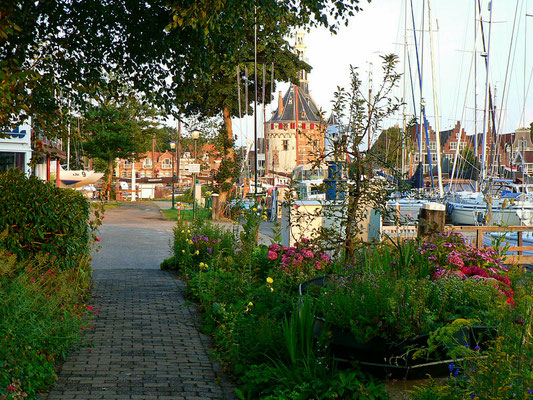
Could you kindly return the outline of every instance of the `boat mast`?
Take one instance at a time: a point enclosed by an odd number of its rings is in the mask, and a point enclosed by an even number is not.
[[[440,156],[441,151],[440,134],[440,126],[438,104],[435,72],[434,51],[433,35],[431,19],[431,11],[430,0],[428,0],[428,12],[429,26],[430,46],[431,62],[433,94],[433,98],[435,114],[435,126],[436,146],[438,185],[439,196],[442,198],[444,194],[442,179],[441,157]]]
[[[407,132],[407,123],[406,119],[407,117],[406,96],[406,73],[407,51],[407,19],[408,15],[407,10],[407,0],[404,3],[404,37],[403,76],[403,133],[401,143],[401,175],[403,180],[405,165],[405,158],[406,154],[405,143]]]
[[[493,4],[491,0],[489,3],[489,26],[486,56],[486,73],[485,92],[484,109],[483,118],[482,149],[481,172],[481,182],[487,177],[486,156],[486,150],[488,130],[489,120],[488,116],[489,112],[488,108],[489,90],[490,68],[490,48],[491,40],[492,22]]]

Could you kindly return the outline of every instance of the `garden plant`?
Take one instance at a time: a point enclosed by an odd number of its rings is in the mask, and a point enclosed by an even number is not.
[[[91,328],[91,316],[98,311],[88,303],[90,287],[90,257],[91,243],[99,240],[94,234],[103,217],[100,206],[92,210],[82,195],[72,190],[60,189],[34,178],[27,178],[17,169],[0,174],[0,394],[0,399],[37,399],[39,392],[45,391],[55,382],[58,365],[81,340],[83,331]]]

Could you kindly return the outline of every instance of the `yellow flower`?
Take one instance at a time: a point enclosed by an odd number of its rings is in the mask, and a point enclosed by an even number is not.
[[[264,221],[267,221],[267,216],[265,215],[263,215],[262,218]]]
[[[185,233],[185,231],[183,230],[181,230],[181,233]]]
[[[187,230],[187,233],[191,233],[191,231],[189,230]]]
[[[274,290],[271,286],[270,289],[272,293]]]
[[[185,254],[185,250],[182,250],[182,253]]]
[[[250,307],[254,305],[252,302],[249,302],[248,305]]]
[[[254,207],[253,210],[255,212],[257,212],[257,208]]]
[[[205,264],[202,262],[201,261],[199,265],[201,269],[202,268],[203,268]]]
[[[191,240],[190,239],[188,243],[191,245],[192,245],[195,243]]]
[[[267,277],[266,281],[267,281],[268,284],[272,284],[273,283],[273,279],[271,277]]]
[[[199,255],[199,250],[196,250],[195,255]]]
[[[209,268],[208,264],[204,264],[204,266],[207,270],[208,266]]]

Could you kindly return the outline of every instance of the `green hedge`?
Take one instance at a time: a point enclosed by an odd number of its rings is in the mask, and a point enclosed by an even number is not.
[[[69,269],[75,267],[82,257],[88,253],[90,230],[88,225],[89,213],[89,204],[84,195],[74,190],[58,188],[35,177],[28,178],[19,170],[13,169],[0,174],[0,242],[0,247],[22,258],[26,258],[39,252],[49,253],[57,257],[62,269]]]

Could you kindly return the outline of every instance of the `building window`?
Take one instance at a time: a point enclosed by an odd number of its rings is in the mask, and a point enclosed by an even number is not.
[[[435,151],[436,149],[436,142],[432,141],[429,142],[429,147],[430,151]]]
[[[310,123],[310,129],[313,130],[314,128],[314,123]]]
[[[302,129],[306,129],[306,123],[302,123]]]
[[[450,143],[450,150],[454,150],[454,152],[457,148],[457,142],[454,141]]]
[[[278,129],[283,129],[283,123],[279,123],[278,125]]]
[[[274,123],[271,123],[271,129],[276,129],[274,127]]]
[[[421,147],[422,151],[424,151],[426,147],[426,143],[423,141],[422,140]]]
[[[466,148],[466,144],[465,142],[461,142],[460,145],[460,150],[464,150]]]
[[[419,154],[417,153],[416,152],[414,156],[414,160],[417,164],[419,161]]]
[[[521,150],[526,150],[527,145],[527,141],[525,140],[521,140],[520,142],[520,146]]]
[[[130,169],[132,166],[131,162],[128,160],[124,160],[124,164],[123,164],[125,169]]]
[[[314,148],[318,148],[319,144],[318,140],[314,140],[313,142],[313,146]]]
[[[432,163],[436,163],[437,161],[437,154],[435,153],[431,153],[431,155]]]
[[[288,140],[283,140],[282,142],[283,150],[286,151],[288,150]]]
[[[291,129],[295,129],[296,128],[296,124],[294,123],[290,123],[290,127]]]
[[[163,169],[171,169],[171,160],[167,158],[162,160],[161,167]]]
[[[146,158],[144,161],[143,166],[143,168],[151,168],[152,166],[152,160],[150,158]]]

